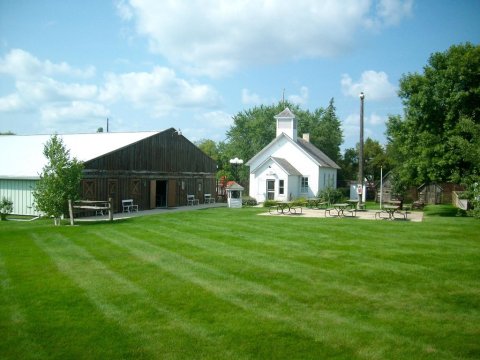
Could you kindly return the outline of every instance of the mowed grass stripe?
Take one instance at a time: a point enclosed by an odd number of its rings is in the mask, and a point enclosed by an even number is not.
[[[58,235],[48,241],[35,236],[35,243],[49,255],[62,273],[68,276],[81,288],[85,291],[91,301],[105,317],[113,320],[119,325],[135,336],[141,347],[148,357],[160,354],[167,357],[172,356],[190,356],[202,353],[194,346],[200,341],[209,342],[207,335],[200,326],[191,326],[187,320],[174,317],[169,309],[163,309],[160,304],[150,297],[147,291],[118,273],[113,271],[104,263],[99,261],[82,247],[75,244],[66,237]],[[186,349],[183,355],[180,349]],[[229,356],[228,350],[224,355]]]
[[[12,306],[1,307],[8,312],[5,329],[13,328],[16,309],[22,314],[23,328],[20,335],[38,346],[37,356],[41,358],[268,358],[316,359],[321,358],[353,359],[414,358],[477,358],[480,353],[480,288],[479,284],[480,262],[479,223],[471,219],[431,218],[420,224],[399,222],[257,216],[257,209],[217,209],[183,213],[168,212],[162,215],[124,220],[112,223],[94,223],[71,227],[52,228],[47,222],[23,223],[5,222],[0,229],[0,256],[4,261],[3,279],[7,279],[0,298]],[[17,334],[12,334],[10,345],[0,344],[1,358],[31,358]],[[107,317],[85,289],[99,291],[102,300],[117,307],[123,319]],[[77,278],[83,275],[96,284],[80,284]],[[68,272],[61,271],[56,263],[60,258]],[[54,249],[52,256],[38,244]],[[139,327],[150,335],[138,336]],[[97,290],[106,283],[110,283],[110,289]],[[33,233],[40,242],[31,241]],[[175,323],[184,323],[185,331]],[[6,357],[2,349],[10,350]]]
[[[412,265],[382,258],[368,257],[366,262],[348,263],[342,260],[342,255],[351,258],[345,251],[339,251],[332,261],[336,262],[335,267],[330,267],[323,258],[322,249],[317,247],[316,251],[310,255],[316,259],[316,263],[304,263],[292,256],[286,259],[277,256],[277,252],[271,250],[271,246],[266,248],[255,246],[255,251],[245,246],[241,247],[234,234],[227,238],[214,235],[217,229],[210,224],[207,228],[198,228],[183,222],[182,227],[190,236],[182,236],[182,231],[172,225],[170,221],[166,224],[145,231],[152,233],[157,240],[167,233],[176,240],[170,242],[169,248],[177,248],[179,243],[190,246],[190,253],[184,256],[196,256],[193,249],[203,249],[207,255],[215,255],[221,260],[226,257],[231,260],[222,265],[224,269],[231,269],[231,273],[239,276],[254,273],[257,279],[263,276],[270,276],[269,282],[273,285],[292,286],[279,275],[284,275],[297,281],[295,295],[315,296],[315,288],[320,283],[324,291],[335,291],[341,295],[348,295],[380,302],[394,307],[403,306],[398,304],[398,296],[404,296],[405,289],[404,285],[398,286],[403,282],[410,284],[412,281],[421,283],[430,278],[432,269],[428,266]],[[350,284],[348,280],[352,278],[352,271],[364,277],[365,281],[356,285]],[[380,288],[390,284],[389,299],[384,296],[377,296]],[[386,273],[390,274],[388,283],[376,281],[376,276],[380,272],[382,280]],[[280,249],[283,245],[283,240],[277,239],[274,244]],[[140,225],[132,225],[137,231],[141,229]],[[342,271],[337,270],[340,261],[342,265]],[[398,279],[392,287],[392,277]],[[243,238],[242,243],[247,243],[251,241]],[[365,254],[361,253],[356,258],[363,258]],[[410,298],[419,294],[409,294]],[[412,258],[417,254],[410,252]],[[421,296],[415,300],[423,300]],[[167,245],[162,240],[163,247]],[[372,289],[367,293],[366,288]],[[300,238],[297,243],[301,244]]]
[[[267,254],[264,249],[256,246],[257,251],[246,249],[233,244],[207,238],[212,232],[212,228],[198,230],[193,234],[189,232],[189,237],[181,236],[181,231],[169,229],[169,235],[174,235],[175,240],[170,239],[168,248],[177,249],[179,244],[186,245],[191,248],[184,247],[188,250],[185,256],[191,258],[196,258],[208,255],[208,259],[217,258],[223,271],[229,271],[230,275],[243,278],[247,277],[251,280],[260,281],[264,278],[268,281],[270,287],[275,290],[290,291],[295,299],[302,301],[308,301],[318,296],[318,291],[330,293],[334,292],[341,297],[347,296],[379,303],[391,305],[393,307],[398,306],[398,293],[397,289],[403,292],[400,288],[394,287],[389,300],[382,296],[378,296],[378,287],[370,281],[365,281],[365,284],[349,284],[350,274],[346,274],[335,268],[326,267],[320,251],[317,264],[306,263],[293,259],[283,259],[271,254]],[[393,271],[403,279],[406,273],[399,274],[400,270],[396,269],[397,264],[386,264],[382,266],[364,263],[362,271],[365,272],[365,267],[370,267],[374,271],[380,271],[384,272]],[[166,234],[167,227],[143,230],[154,235],[148,241],[159,245],[158,239]],[[411,272],[417,282],[423,278],[415,270],[411,271],[406,265],[407,273]],[[366,291],[365,285],[369,286],[374,285],[373,291]],[[282,240],[277,240],[277,246],[282,247]],[[139,226],[133,225],[132,229],[140,230]],[[196,255],[198,249],[203,250],[202,254]],[[166,243],[162,241],[160,246],[165,247]],[[337,266],[340,260],[336,258]],[[358,266],[354,267],[358,273]]]
[[[338,286],[345,288],[345,293],[326,290],[336,297],[360,300],[370,298],[372,307],[379,305],[379,319],[384,322],[384,315],[392,311],[400,311],[402,316],[387,324],[394,329],[401,324],[413,332],[416,327],[429,334],[428,319],[433,318],[437,325],[446,330],[453,342],[463,336],[454,331],[455,327],[461,326],[466,333],[475,332],[475,325],[470,321],[465,322],[466,316],[461,313],[454,318],[447,314],[449,309],[444,306],[443,301],[435,296],[435,290],[447,293],[461,293],[469,299],[474,295],[471,289],[467,291],[468,286],[452,282],[441,289],[430,288],[440,279],[452,277],[434,264],[437,259],[428,255],[429,251],[441,253],[446,261],[451,261],[448,249],[458,240],[445,240],[446,249],[442,249],[440,241],[433,241],[433,245],[427,245],[429,238],[436,240],[442,233],[442,226],[438,227],[438,231],[432,231],[432,227],[428,226],[428,231],[419,231],[430,234],[423,246],[416,246],[422,242],[416,236],[406,240],[405,235],[406,229],[411,229],[412,233],[418,235],[418,224],[397,222],[364,222],[359,224],[352,220],[359,235],[358,244],[351,250],[345,244],[344,237],[340,240],[332,239],[330,246],[336,242],[345,247],[344,255],[349,261],[339,261],[336,271],[348,274],[355,283],[340,281]],[[204,227],[202,222],[202,227],[186,229],[189,238],[203,231]],[[408,263],[403,259],[397,260],[398,252],[402,253],[411,246]],[[479,259],[471,249],[458,250],[472,259]],[[426,319],[419,324],[409,325],[415,318]],[[345,303],[345,311],[351,311],[353,303]],[[427,262],[415,264],[416,258],[425,258]],[[161,223],[166,223],[166,227],[171,228],[170,220],[162,219]],[[188,219],[182,218],[181,226],[185,227]],[[207,233],[215,234],[215,230],[209,226]],[[260,244],[266,237],[257,234]],[[219,238],[226,241],[232,238],[227,235]],[[418,284],[415,291],[411,292],[412,284]],[[243,243],[248,243],[251,239],[244,236]],[[398,276],[393,280],[389,269]],[[370,232],[368,239],[360,234]],[[389,261],[384,261],[386,252],[390,257]],[[391,237],[390,233],[395,229],[396,236]],[[274,240],[278,247],[283,241]],[[304,221],[304,219],[293,219],[292,221]],[[218,222],[215,219],[207,223]],[[271,237],[267,237],[267,241],[272,241]],[[474,289],[477,283],[471,283]],[[251,229],[251,221],[247,226]],[[377,230],[371,232],[372,227]],[[397,265],[401,269],[394,269]],[[439,334],[430,334],[434,337]],[[333,223],[336,227],[339,223]],[[426,346],[431,350],[432,346]],[[311,293],[315,294],[314,288]]]
[[[0,332],[1,336],[0,347],[0,355],[14,358],[17,353],[24,353],[31,351],[42,357],[46,357],[46,353],[44,353],[42,347],[34,341],[34,338],[29,335],[28,328],[28,321],[25,309],[21,307],[19,302],[15,295],[16,294],[15,283],[9,276],[4,259],[0,254]]]
[[[306,304],[295,301],[286,293],[274,293],[272,289],[256,283],[238,279],[230,274],[224,274],[217,269],[205,264],[200,264],[163,248],[124,233],[118,233],[107,240],[124,247],[130,252],[149,262],[153,263],[179,277],[183,280],[192,282],[222,299],[240,307],[245,311],[252,313],[257,317],[284,323],[294,329],[310,336],[313,340],[328,343],[334,340],[338,342],[338,327],[343,328],[341,332],[346,331],[361,332],[373,341],[386,344],[392,341],[399,342],[398,335],[389,334],[388,329],[370,326],[371,325],[353,317],[346,317],[331,309],[316,308],[315,304]],[[418,351],[424,348],[424,344],[417,344],[414,339],[405,338],[401,341],[402,345]],[[362,347],[359,343],[350,343],[346,338],[343,346],[361,351]],[[263,291],[258,292],[259,285]]]
[[[2,238],[0,242],[0,252],[3,256],[5,267],[11,281],[7,295],[22,312],[21,323],[11,322],[12,315],[4,325],[15,329],[5,334],[0,333],[0,339],[5,339],[16,334],[21,328],[20,337],[16,339],[17,346],[8,347],[6,342],[0,341],[0,348],[6,345],[6,350],[0,352],[2,359],[59,358],[77,358],[95,356],[106,358],[121,358],[130,355],[131,344],[128,338],[102,319],[96,318],[96,310],[86,298],[81,290],[59,271],[51,259],[32,239],[38,235],[29,231],[25,233],[14,233],[11,238]],[[41,237],[49,238],[50,234],[40,229]],[[117,342],[116,347],[112,346],[112,341]],[[97,350],[89,344],[96,344]],[[9,308],[2,308],[7,312]]]

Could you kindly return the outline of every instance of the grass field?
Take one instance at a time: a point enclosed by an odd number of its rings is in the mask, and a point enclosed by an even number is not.
[[[451,217],[447,208],[431,208],[423,223],[271,216],[256,216],[262,209],[219,209],[169,213],[115,222],[53,227],[50,221],[19,222],[9,221],[0,223],[0,359],[119,359],[123,358],[168,359],[326,359],[480,359],[480,220]]]

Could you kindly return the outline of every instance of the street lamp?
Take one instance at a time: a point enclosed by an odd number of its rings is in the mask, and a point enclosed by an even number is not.
[[[363,149],[364,141],[364,100],[365,96],[363,92],[359,93],[360,103],[360,133],[359,156],[359,170],[358,179],[357,192],[359,196],[358,209],[362,208],[363,185],[364,179],[364,161],[363,157],[364,153]]]
[[[237,182],[238,176],[238,166],[243,164],[243,160],[236,157],[236,158],[230,160],[229,162],[234,166],[235,179]]]

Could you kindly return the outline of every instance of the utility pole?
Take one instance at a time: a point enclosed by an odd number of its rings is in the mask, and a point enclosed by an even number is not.
[[[364,176],[364,152],[363,148],[364,142],[364,100],[365,96],[363,92],[359,93],[360,101],[360,133],[359,156],[359,169],[357,189],[357,193],[359,197],[358,205],[358,209],[362,209],[363,192]]]

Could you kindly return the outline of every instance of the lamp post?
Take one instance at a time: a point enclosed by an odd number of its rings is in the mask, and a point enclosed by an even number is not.
[[[238,178],[238,166],[243,164],[243,160],[236,157],[237,158],[231,159],[229,161],[232,166],[233,164],[235,171],[234,169],[235,177],[235,181],[239,181]]]
[[[360,103],[360,133],[359,156],[359,170],[358,179],[357,192],[359,196],[358,207],[360,210],[362,207],[363,188],[364,178],[364,161],[363,157],[364,153],[363,149],[364,141],[364,100],[365,96],[363,92],[359,93]]]

